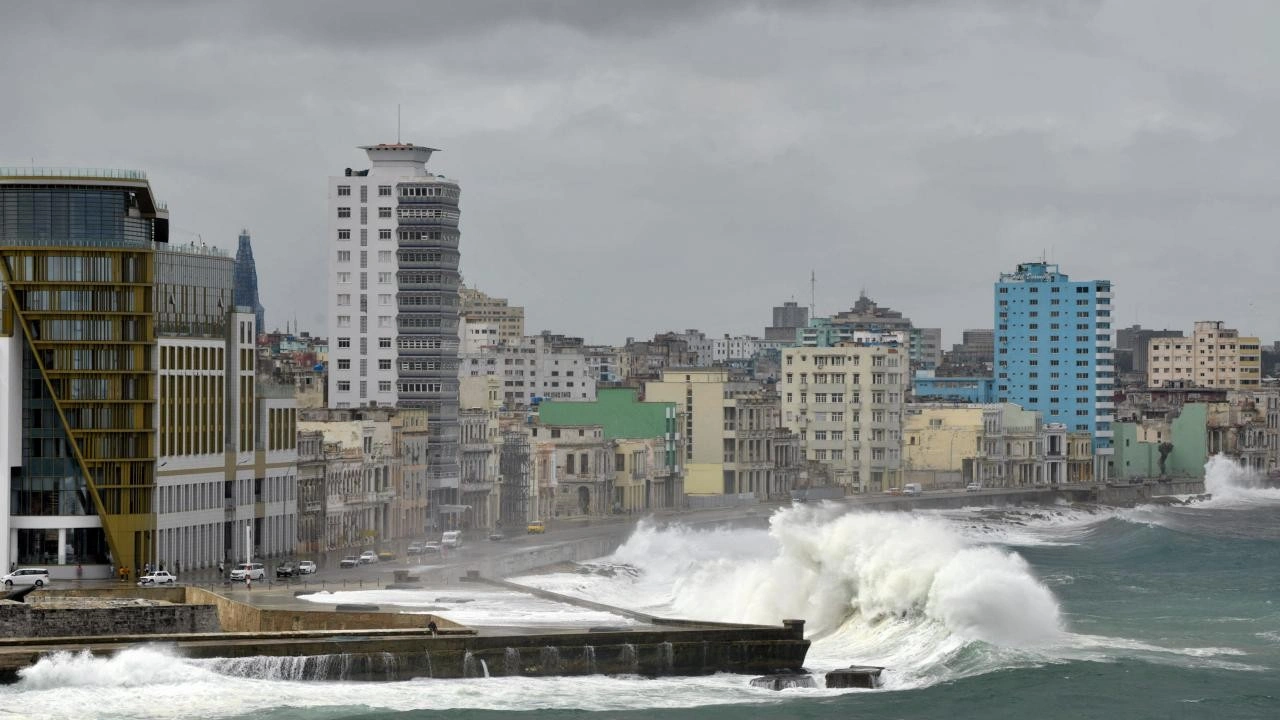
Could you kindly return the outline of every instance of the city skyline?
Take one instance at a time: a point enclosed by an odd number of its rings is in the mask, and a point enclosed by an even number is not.
[[[1202,4],[1099,3],[1076,7],[738,3],[638,6],[564,2],[459,7],[382,4],[378,13],[334,5],[303,14],[286,4],[146,9],[150,43],[115,43],[139,25],[131,7],[73,3],[56,14],[39,6],[12,8],[0,55],[13,67],[51,43],[62,49],[39,64],[0,79],[0,91],[28,109],[0,129],[0,163],[145,168],[179,212],[173,242],[203,241],[230,250],[241,225],[256,228],[263,305],[320,333],[324,328],[324,177],[362,161],[356,145],[395,141],[399,110],[402,140],[443,148],[436,165],[469,188],[464,231],[478,249],[463,267],[465,282],[528,307],[528,325],[611,342],[694,326],[718,334],[761,333],[772,306],[790,298],[808,305],[810,270],[817,269],[817,315],[847,308],[862,290],[956,342],[963,327],[984,327],[991,284],[1000,270],[1044,255],[1082,277],[1109,277],[1116,284],[1118,326],[1183,327],[1196,320],[1219,319],[1267,341],[1280,336],[1280,322],[1264,311],[1278,299],[1264,276],[1280,252],[1264,240],[1275,222],[1267,157],[1280,97],[1264,79],[1277,69],[1255,12],[1214,6],[1213,23],[1201,22]],[[150,112],[134,113],[129,68],[146,67]],[[1152,16],[1161,18],[1162,33],[1148,32]],[[1178,58],[1196,49],[1194,67]]]

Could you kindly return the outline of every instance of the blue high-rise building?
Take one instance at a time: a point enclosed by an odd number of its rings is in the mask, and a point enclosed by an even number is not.
[[[1019,264],[1014,273],[1002,273],[995,287],[995,388],[997,399],[1040,412],[1046,423],[1061,423],[1070,431],[1089,431],[1093,436],[1095,480],[1105,480],[1106,458],[1112,454],[1114,378],[1114,332],[1112,328],[1112,290],[1110,280],[1073,282],[1052,263],[1031,262]]]
[[[248,229],[243,229],[240,235],[235,260],[234,283],[234,301],[237,306],[253,308],[258,333],[265,332],[264,309],[259,298],[257,273]]]

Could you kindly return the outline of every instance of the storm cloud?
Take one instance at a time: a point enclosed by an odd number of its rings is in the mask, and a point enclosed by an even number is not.
[[[1186,328],[1196,319],[1220,319],[1265,339],[1280,337],[1271,269],[1279,259],[1276,148],[1280,128],[1280,46],[1274,42],[1280,7],[1268,2],[729,2],[550,0],[428,3],[395,2],[10,2],[0,7],[1,163],[143,168],[171,209],[175,241],[199,240],[233,250],[240,226],[252,230],[269,327],[289,321],[324,334],[326,177],[366,163],[357,145],[395,140],[399,104],[403,140],[442,148],[431,166],[463,184],[463,272],[467,283],[527,306],[530,332],[545,328],[612,343],[666,329],[761,333],[772,305],[791,298],[808,303],[810,271],[816,272],[818,313],[848,308],[860,290],[956,340],[964,327],[991,327],[991,282],[1021,261],[1046,255],[1075,278],[1108,278],[1116,284],[1117,323]]]

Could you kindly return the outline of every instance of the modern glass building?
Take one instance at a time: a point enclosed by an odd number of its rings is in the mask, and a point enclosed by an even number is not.
[[[0,467],[6,486],[0,494],[0,554],[6,564],[48,566],[55,577],[105,577],[122,565],[132,573],[146,565],[194,568],[254,552],[287,552],[294,547],[290,484],[296,484],[293,399],[265,397],[254,382],[254,320],[250,309],[234,307],[232,258],[215,248],[170,245],[167,208],[156,201],[145,174],[139,171],[49,168],[0,168]],[[242,547],[248,535],[261,550]]]
[[[995,287],[995,391],[997,402],[1011,402],[1040,413],[1045,423],[1061,423],[1071,431],[1088,431],[1093,435],[1095,480],[1105,480],[1107,456],[1112,454],[1115,380],[1114,359],[1115,336],[1112,327],[1112,287],[1109,280],[1073,281],[1054,264],[1043,262],[1020,263],[1014,273],[1002,273]]]
[[[10,531],[0,541],[8,563],[56,564],[72,556],[77,562],[105,564],[109,556],[130,568],[152,559],[147,549],[153,545],[155,464],[155,248],[168,242],[168,210],[155,200],[144,174],[138,171],[37,168],[0,168],[0,279],[4,285],[0,348],[0,409],[5,415],[0,443],[0,463],[9,484],[2,496]]]
[[[264,309],[260,301],[258,286],[258,280],[249,231],[243,228],[238,239],[238,244],[235,259],[235,305],[253,308],[258,332],[266,332]]]

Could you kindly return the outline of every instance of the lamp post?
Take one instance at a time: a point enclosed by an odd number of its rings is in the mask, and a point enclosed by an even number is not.
[[[252,520],[246,520],[245,530],[246,546],[245,545],[246,558],[245,581],[247,590],[251,590],[252,570]]]

